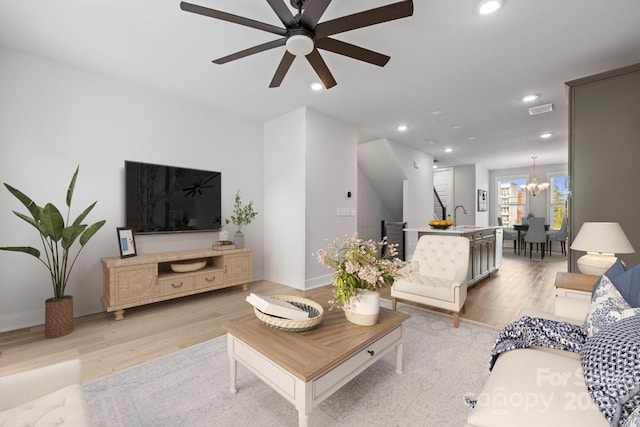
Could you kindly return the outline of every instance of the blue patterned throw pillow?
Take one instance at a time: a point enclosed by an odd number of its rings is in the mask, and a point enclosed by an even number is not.
[[[615,277],[623,273],[627,270],[621,260],[617,259],[615,263],[605,272],[603,276],[607,276],[608,279],[611,280]],[[596,292],[601,283],[602,277],[600,277],[595,283],[592,289],[592,302]]]
[[[640,406],[640,316],[637,315],[618,321],[603,329],[593,337],[587,340],[580,352],[580,357],[584,380],[590,395],[602,413],[612,426],[623,425]]]
[[[600,284],[592,297],[592,302],[586,318],[583,327],[587,332],[587,339],[593,336],[600,330],[626,317],[629,317],[635,314],[640,314],[640,309],[634,309],[628,304],[620,293],[607,276],[603,274]]]
[[[640,264],[638,264],[633,267],[613,277],[609,277],[612,282],[626,301],[627,301],[632,308],[640,307]]]

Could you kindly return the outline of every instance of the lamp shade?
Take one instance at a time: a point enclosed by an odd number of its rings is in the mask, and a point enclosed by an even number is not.
[[[582,226],[570,248],[574,250],[586,251],[588,253],[577,259],[577,267],[583,274],[598,275],[604,274],[617,260],[615,253],[631,253],[635,252],[632,246],[619,224],[614,222],[585,222]]]
[[[619,224],[615,222],[584,222],[570,248],[574,250],[615,254],[618,253],[627,254],[636,252]]]

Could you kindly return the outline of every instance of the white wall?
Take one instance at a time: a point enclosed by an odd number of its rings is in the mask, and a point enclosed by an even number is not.
[[[406,177],[403,187],[403,221],[406,222],[408,228],[427,227],[433,215],[433,157],[423,152],[389,141],[398,162],[401,166]],[[417,233],[405,233],[405,250],[408,258],[414,252],[417,241]]]
[[[264,256],[264,279],[301,289],[304,289],[305,261],[305,236],[306,218],[305,197],[306,115],[304,109],[300,109],[264,123],[264,232],[267,249]]]
[[[456,225],[475,225],[475,215],[477,199],[475,165],[454,166],[454,202],[450,212],[452,220],[455,215]],[[457,217],[455,214],[455,206],[461,205],[466,209],[467,215],[460,207],[457,211]]]
[[[74,296],[76,316],[103,311],[100,300],[102,289],[101,257],[118,255],[115,227],[124,225],[124,179],[123,168],[125,159],[222,171],[223,218],[231,215],[235,191],[239,189],[244,201],[252,200],[260,213],[253,223],[243,228],[247,246],[254,249],[254,279],[262,279],[263,237],[263,165],[262,124],[239,118],[100,75],[9,50],[0,47],[0,182],[7,182],[20,189],[41,205],[49,201],[63,208],[66,189],[76,165],[81,165],[71,213],[75,216],[93,201],[99,201],[87,221],[107,220],[106,225],[88,244],[76,264],[66,292]],[[48,272],[38,261],[28,255],[1,251],[0,270],[4,273],[0,289],[0,332],[44,323],[44,300],[52,295]],[[12,214],[11,210],[23,211],[22,205],[2,187],[0,196],[0,246],[41,245],[36,232]],[[136,236],[138,253],[190,248],[208,247],[218,238],[218,232]]]
[[[357,131],[355,127],[307,108],[303,108],[269,121],[264,125],[265,161],[264,189],[265,195],[265,240],[267,247],[265,255],[265,278],[300,290],[330,283],[332,271],[319,264],[312,254],[327,244],[326,239],[341,238],[356,231],[356,215],[351,215],[351,208],[357,208]],[[349,216],[340,216],[336,214],[338,208],[348,209]],[[353,194],[349,200],[346,195],[349,190]]]
[[[486,226],[492,224],[489,220],[489,216],[491,212],[489,206],[487,211],[483,212],[478,212],[478,190],[487,190],[489,199],[488,205],[490,205],[496,194],[492,189],[490,183],[490,175],[487,169],[479,165],[462,165],[453,167],[454,179],[454,202],[448,212],[453,220],[455,206],[459,205],[463,205],[467,212],[466,216],[461,208],[457,211],[457,223],[460,225],[469,225]]]
[[[387,208],[366,175],[358,167],[358,177],[357,204],[358,208],[357,223],[357,230],[360,237],[366,240],[371,239],[377,241],[382,240],[381,229],[381,221],[402,221],[401,217],[395,218],[392,212]]]
[[[432,217],[433,207],[433,157],[425,153],[391,141],[389,141],[395,155],[405,174],[407,183],[406,187],[405,202],[403,208],[403,221],[407,222],[407,227],[427,227],[429,221]]]
[[[357,127],[307,108],[306,130],[307,134],[306,171],[306,264],[305,289],[328,284],[333,271],[318,263],[313,253],[327,245],[326,239],[331,240],[353,234],[357,229],[357,210],[352,213],[352,209],[357,209]],[[348,209],[349,216],[337,216],[337,208]],[[347,199],[348,190],[353,195]]]

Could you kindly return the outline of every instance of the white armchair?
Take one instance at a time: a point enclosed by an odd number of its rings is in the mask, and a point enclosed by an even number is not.
[[[468,238],[457,236],[431,235],[424,235],[419,239],[410,263],[411,274],[401,279],[396,280],[391,288],[392,308],[396,309],[397,299],[407,300],[430,306],[453,311],[453,326],[458,328],[459,314],[463,307],[467,296],[467,282],[470,244]]]
[[[70,427],[81,426],[91,426],[91,416],[84,394],[81,379],[81,360],[73,360],[41,368],[0,377],[0,426],[53,426],[62,425]]]

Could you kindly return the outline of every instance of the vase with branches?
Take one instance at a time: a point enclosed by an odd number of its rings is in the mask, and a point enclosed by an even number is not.
[[[239,190],[235,194],[233,214],[225,220],[225,224],[233,224],[238,228],[234,236],[234,242],[237,248],[241,248],[244,247],[244,236],[242,232],[242,227],[251,223],[258,214],[259,213],[253,209],[253,201],[250,201],[247,205],[243,206]]]

